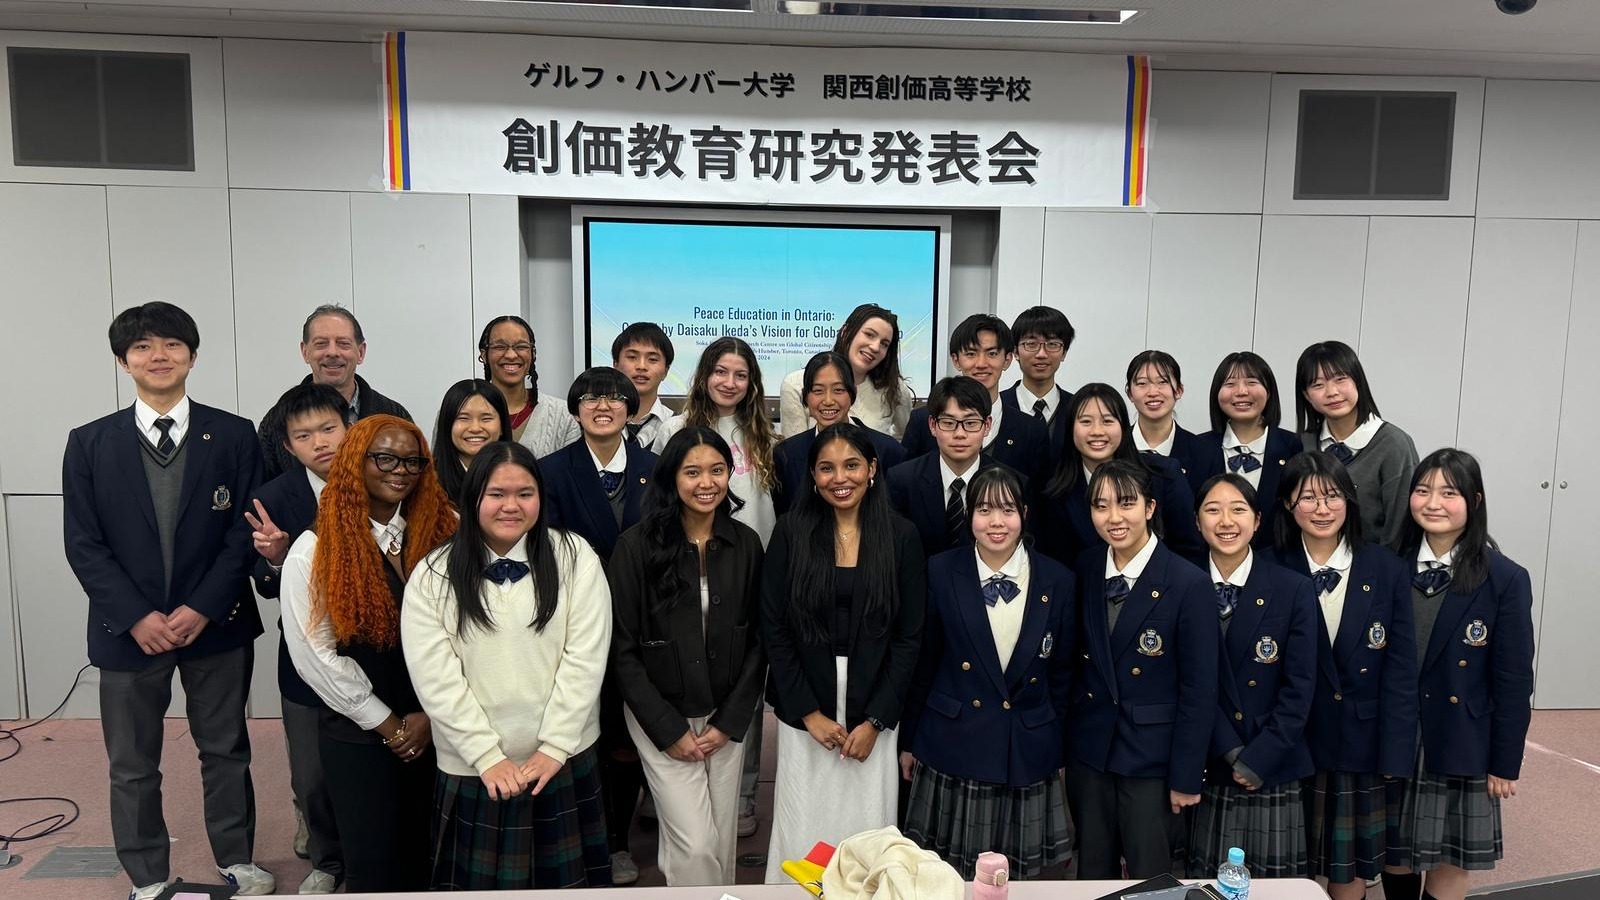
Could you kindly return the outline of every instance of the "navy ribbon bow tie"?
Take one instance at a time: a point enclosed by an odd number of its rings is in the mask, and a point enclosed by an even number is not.
[[[1340,463],[1348,465],[1355,456],[1355,452],[1343,442],[1335,441],[1326,448],[1326,451],[1337,459]]]
[[[615,495],[621,485],[623,477],[623,473],[603,470],[598,473],[601,486],[607,496]]]
[[[1425,595],[1432,596],[1445,588],[1451,583],[1452,577],[1450,569],[1445,565],[1435,562],[1429,562],[1425,570],[1415,573],[1412,580],[1414,586],[1423,591]]]
[[[530,570],[526,563],[514,560],[501,558],[485,568],[484,576],[498,584],[503,585],[509,581],[513,583],[528,575]]]
[[[1215,585],[1218,606],[1219,618],[1224,619],[1228,618],[1233,612],[1237,603],[1240,591],[1240,586],[1234,584],[1218,581]]]
[[[981,588],[986,605],[993,608],[999,600],[1008,603],[1016,597],[1020,591],[1019,585],[1003,574],[997,573],[984,581]]]
[[[1242,469],[1244,473],[1254,472],[1262,467],[1261,461],[1250,450],[1240,448],[1228,461],[1228,467],[1231,472],[1238,473]]]
[[[1115,604],[1120,604],[1131,592],[1131,585],[1125,576],[1119,575],[1106,579],[1105,584],[1105,599]]]
[[[1325,567],[1312,574],[1312,579],[1319,595],[1329,593],[1340,583],[1342,576],[1338,571],[1330,567]]]

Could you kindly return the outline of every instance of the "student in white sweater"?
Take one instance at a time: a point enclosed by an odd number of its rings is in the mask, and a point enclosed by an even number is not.
[[[855,308],[838,330],[832,350],[849,361],[858,393],[852,405],[851,415],[866,427],[899,438],[903,437],[913,402],[913,392],[900,372],[898,319],[890,310],[867,302]],[[784,376],[780,389],[780,424],[783,437],[793,436],[817,425],[808,413],[803,394],[803,369],[798,369]]]
[[[431,882],[434,891],[610,886],[611,874],[595,741],[599,734],[599,695],[611,637],[611,597],[603,569],[588,543],[547,527],[540,513],[539,465],[527,447],[502,441],[481,452],[467,472],[461,526],[455,538],[419,564],[406,588],[401,625],[403,648],[417,696],[431,717],[439,769],[436,851]]]

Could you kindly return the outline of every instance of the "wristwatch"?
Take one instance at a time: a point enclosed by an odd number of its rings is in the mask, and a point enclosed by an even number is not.
[[[869,716],[865,721],[880,733],[886,730],[886,724],[878,718]]]

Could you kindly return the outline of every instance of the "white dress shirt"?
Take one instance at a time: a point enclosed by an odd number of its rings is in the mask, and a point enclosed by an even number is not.
[[[1264,466],[1266,462],[1265,451],[1269,430],[1265,428],[1255,440],[1248,442],[1241,441],[1235,434],[1231,424],[1225,426],[1222,439],[1223,472],[1233,472],[1243,477],[1255,488],[1259,488],[1262,470],[1261,466],[1249,472],[1243,469],[1235,471],[1227,465],[1241,445]]]
[[[1030,565],[1027,549],[1019,544],[1011,556],[998,571],[989,568],[978,551],[974,547],[980,588],[991,577],[997,574],[1004,575],[1018,586],[1020,592],[1009,601],[1000,600],[991,606],[986,605],[986,611],[1002,671],[1007,668],[1019,639],[1023,623],[1029,587]]]
[[[1047,389],[1043,396],[1034,395],[1024,382],[1019,381],[1015,394],[1019,407],[1024,414],[1034,415],[1033,409],[1037,401],[1044,401],[1043,417],[1046,424],[1053,423],[1053,419],[1059,408],[1061,395],[1056,385],[1052,383]]]
[[[980,459],[977,455],[972,459],[964,472],[958,473],[951,468],[948,461],[940,454],[939,459],[939,466],[942,488],[941,498],[944,505],[948,504],[950,489],[953,482],[957,477],[961,477],[963,481],[962,499],[963,509],[965,509],[965,486],[970,484],[972,478],[978,471]]]
[[[1453,546],[1442,555],[1435,555],[1427,540],[1422,540],[1420,546],[1415,571],[1419,573],[1426,571],[1430,562],[1437,563],[1445,567],[1453,567],[1453,559],[1458,545]]]
[[[1106,556],[1105,576],[1107,580],[1120,575],[1125,578],[1130,586],[1135,585],[1154,554],[1159,539],[1151,532],[1146,543],[1120,571],[1116,568],[1113,548],[1107,547]]]
[[[161,430],[155,425],[156,420],[163,417],[172,419],[174,423],[168,432],[175,445],[181,444],[186,433],[189,422],[191,407],[190,399],[185,395],[167,413],[159,413],[141,399],[136,399],[134,406],[135,421],[141,432],[153,446],[159,446],[162,436]]]
[[[1004,405],[998,398],[993,401],[990,417],[991,421],[989,430],[982,441],[982,449],[987,450],[992,444],[999,433],[1004,412]]]
[[[1343,612],[1345,599],[1350,580],[1349,575],[1353,560],[1353,553],[1347,541],[1341,541],[1338,546],[1325,564],[1320,565],[1312,559],[1309,552],[1305,553],[1309,570],[1313,574],[1323,568],[1331,568],[1339,572],[1341,577],[1338,584],[1331,591],[1319,594],[1319,604],[1329,636],[1330,645],[1336,640]]]
[[[639,446],[659,454],[666,444],[669,437],[666,424],[674,415],[673,411],[662,401],[658,394],[653,405],[645,413],[643,419],[635,420],[640,424],[635,440]]]
[[[627,441],[624,435],[624,439],[612,456],[609,461],[602,463],[591,447],[587,447],[597,472],[608,472],[622,474],[626,472],[627,458]]]
[[[1253,552],[1247,551],[1245,558],[1235,571],[1226,577],[1222,576],[1213,558],[1208,561],[1209,572],[1214,586],[1219,583],[1235,585],[1242,588],[1247,582],[1253,566]]]
[[[1136,449],[1142,452],[1154,451],[1160,455],[1171,457],[1177,429],[1175,417],[1165,438],[1153,445],[1147,442],[1136,420],[1131,429]]]

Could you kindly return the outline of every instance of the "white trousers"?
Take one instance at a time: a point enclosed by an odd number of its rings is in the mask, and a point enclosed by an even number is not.
[[[630,710],[625,710],[625,721],[637,749],[654,802],[659,823],[658,862],[669,886],[731,885],[735,883],[739,789],[746,745],[731,740],[704,762],[681,762],[656,749]],[[706,727],[707,717],[689,717],[689,728],[698,733]]]

